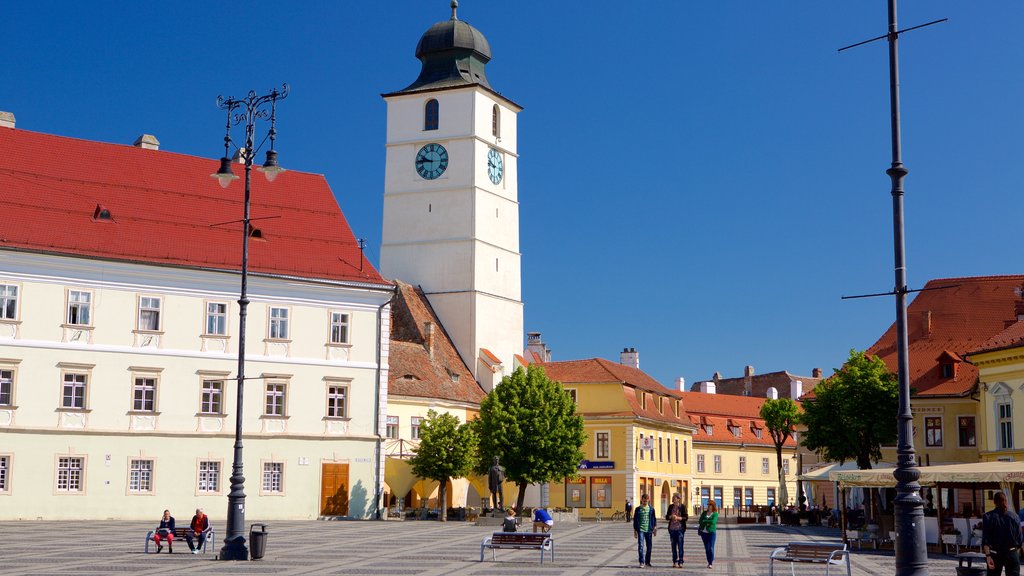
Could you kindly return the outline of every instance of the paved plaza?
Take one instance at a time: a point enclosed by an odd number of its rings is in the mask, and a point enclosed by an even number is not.
[[[497,561],[480,562],[480,541],[494,529],[463,522],[403,521],[365,522],[282,521],[270,523],[266,558],[257,562],[222,562],[214,560],[221,541],[213,542],[207,555],[190,555],[185,542],[176,542],[174,554],[143,554],[145,535],[156,522],[22,522],[0,522],[0,575],[42,574],[84,576],[117,573],[148,574],[253,574],[408,575],[427,576],[457,574],[472,576],[538,575],[564,576],[646,574],[768,575],[767,558],[773,547],[791,541],[838,540],[838,530],[816,527],[789,527],[757,525],[720,525],[717,549],[718,557],[712,570],[707,569],[699,539],[693,528],[686,533],[686,569],[672,569],[667,531],[660,531],[655,540],[653,569],[639,570],[630,526],[625,523],[557,523],[553,533],[556,542],[555,563],[540,565],[537,551],[497,550]],[[863,550],[853,552],[853,573],[860,576],[894,574],[892,552]],[[934,576],[954,576],[956,559],[943,555],[930,556],[930,573]],[[822,566],[798,565],[795,574],[823,574]],[[788,566],[781,565],[780,576],[789,572]],[[217,522],[214,529],[223,530],[223,522]]]

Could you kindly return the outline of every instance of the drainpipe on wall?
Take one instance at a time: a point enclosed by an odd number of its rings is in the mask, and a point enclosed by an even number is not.
[[[374,497],[375,519],[381,520],[380,502],[382,490],[381,468],[383,463],[381,450],[383,439],[380,433],[381,376],[382,370],[382,309],[391,304],[398,292],[398,286],[396,285],[389,300],[379,306],[377,314],[376,355],[375,395],[374,428],[376,439],[374,463]]]

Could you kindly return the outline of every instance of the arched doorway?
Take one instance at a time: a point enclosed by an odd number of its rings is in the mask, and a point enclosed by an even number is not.
[[[671,501],[671,487],[668,481],[663,480],[661,490],[661,507],[659,516],[663,516],[667,513],[668,507]]]

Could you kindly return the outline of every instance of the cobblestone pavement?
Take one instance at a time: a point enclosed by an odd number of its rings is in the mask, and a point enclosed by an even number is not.
[[[207,572],[222,574],[252,574],[407,575],[430,576],[452,574],[472,576],[538,575],[565,576],[646,574],[651,575],[690,574],[760,576],[769,574],[767,558],[773,548],[789,541],[838,540],[837,530],[817,527],[788,527],[757,525],[720,525],[714,569],[707,569],[698,535],[691,529],[686,534],[686,570],[672,569],[667,531],[659,531],[654,544],[653,569],[638,570],[635,543],[627,523],[557,523],[553,533],[556,542],[555,563],[540,565],[538,551],[497,550],[497,560],[480,563],[480,541],[494,529],[461,522],[440,523],[415,521],[361,522],[282,521],[270,523],[266,558],[257,562],[221,562],[214,560],[222,542],[212,542],[206,555],[190,555],[184,542],[177,542],[174,554],[144,554],[145,535],[153,523],[125,522],[24,522],[0,522],[0,575],[42,574],[83,576],[118,573],[147,574],[185,574]],[[853,551],[853,573],[858,576],[894,574],[894,561],[892,551]],[[946,555],[930,555],[929,568],[932,576],[954,576],[956,560]],[[822,574],[821,565],[797,565],[795,574]],[[790,571],[788,566],[780,566],[780,576]]]

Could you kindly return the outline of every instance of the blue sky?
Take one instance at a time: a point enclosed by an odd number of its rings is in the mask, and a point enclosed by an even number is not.
[[[893,287],[888,98],[886,43],[880,42],[839,54],[837,48],[886,32],[886,2],[861,0],[566,2],[461,0],[458,15],[486,34],[494,54],[487,73],[493,87],[526,108],[519,116],[523,283],[527,331],[540,331],[556,358],[617,357],[624,346],[639,349],[642,368],[667,386],[683,375],[689,384],[718,372],[737,377],[749,363],[760,373],[782,369],[801,374],[838,367],[851,347],[866,348],[894,321],[892,298],[840,301],[842,295],[887,291]],[[448,0],[277,2],[39,2],[7,4],[0,42],[0,110],[15,112],[20,129],[129,144],[141,133],[156,134],[165,150],[218,158],[224,120],[214,98],[291,83],[292,95],[279,106],[279,161],[287,168],[325,174],[356,234],[368,240],[370,261],[379,262],[384,164],[385,106],[379,95],[406,86],[417,76],[416,42],[429,25],[449,17]],[[912,289],[935,277],[1021,273],[1017,233],[1022,205],[1024,3],[1014,1],[902,0],[901,28],[945,17],[951,21],[906,35],[900,43],[906,189],[908,279]]]

